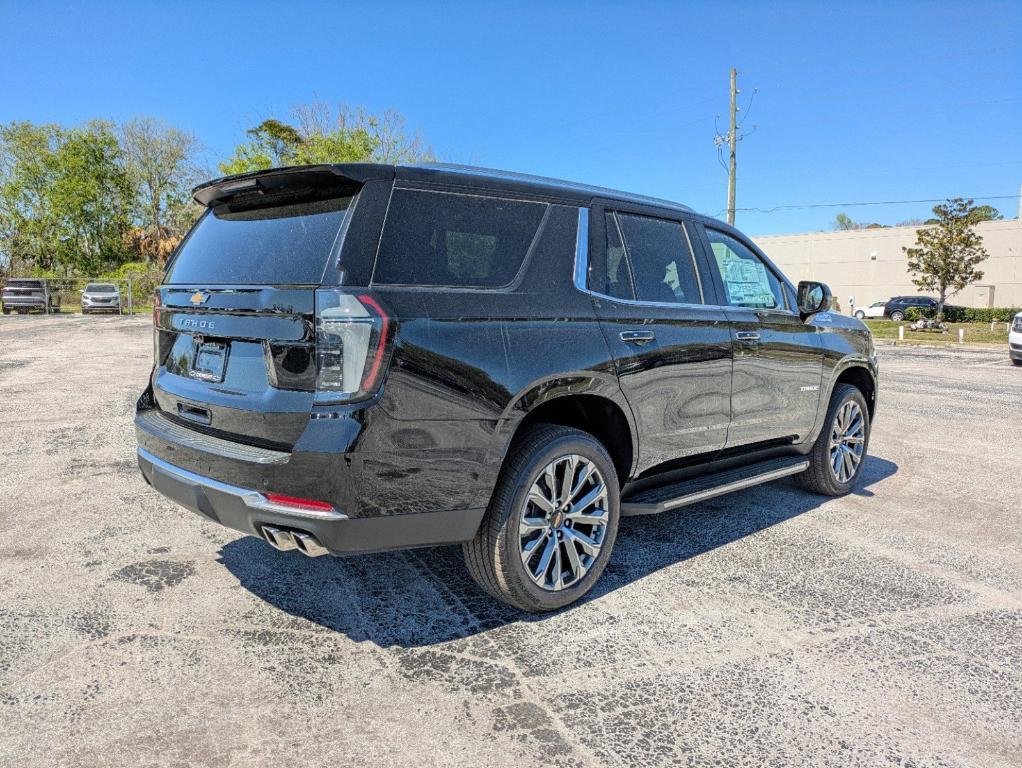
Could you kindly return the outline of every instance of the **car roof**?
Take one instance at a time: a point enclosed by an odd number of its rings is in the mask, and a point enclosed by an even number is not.
[[[660,198],[599,186],[549,177],[468,165],[441,163],[420,163],[412,165],[397,166],[397,177],[402,178],[456,182],[504,188],[518,189],[572,199],[590,200],[594,198],[605,198],[694,213],[693,209],[680,203]]]
[[[540,176],[466,165],[435,163],[396,165],[368,163],[343,163],[337,164],[277,168],[216,179],[198,186],[192,192],[197,202],[208,206],[227,199],[231,195],[240,194],[270,185],[283,186],[300,181],[304,184],[319,185],[337,184],[337,176],[361,184],[374,179],[400,179],[418,182],[509,191],[579,203],[604,198],[671,210],[695,213],[690,207],[669,200],[592,185]]]

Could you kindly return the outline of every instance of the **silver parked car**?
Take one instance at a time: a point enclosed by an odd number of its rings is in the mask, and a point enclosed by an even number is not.
[[[103,310],[120,312],[121,306],[121,299],[119,289],[115,284],[105,283],[89,283],[82,292],[81,297],[82,314]]]
[[[12,310],[21,313],[26,313],[32,310],[37,310],[47,313],[60,313],[60,293],[52,292],[48,281],[44,279],[28,278],[13,278],[8,280],[4,286],[0,295],[0,306],[4,315],[9,314]]]

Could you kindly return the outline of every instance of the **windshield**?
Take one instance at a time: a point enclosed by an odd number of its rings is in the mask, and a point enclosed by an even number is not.
[[[117,291],[116,287],[111,284],[87,284],[85,291],[89,293],[112,293]]]
[[[341,197],[294,204],[233,211],[230,205],[219,206],[207,212],[190,234],[171,264],[165,282],[169,284],[282,284],[287,285],[320,284],[331,253],[353,197]]]

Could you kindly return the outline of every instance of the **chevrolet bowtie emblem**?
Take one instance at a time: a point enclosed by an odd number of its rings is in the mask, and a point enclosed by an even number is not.
[[[210,296],[209,294],[199,291],[190,296],[190,302],[194,305],[198,305],[203,304],[208,300]]]

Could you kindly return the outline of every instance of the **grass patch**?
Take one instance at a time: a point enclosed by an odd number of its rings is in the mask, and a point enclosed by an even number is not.
[[[904,339],[908,341],[940,344],[945,343],[958,343],[958,329],[964,329],[964,343],[1007,343],[1008,333],[1007,326],[1003,323],[997,323],[993,332],[989,323],[948,323],[948,333],[920,331],[911,331],[907,321],[901,323],[888,320],[865,320],[874,337],[880,339],[898,339],[898,327],[904,324],[905,330]]]

